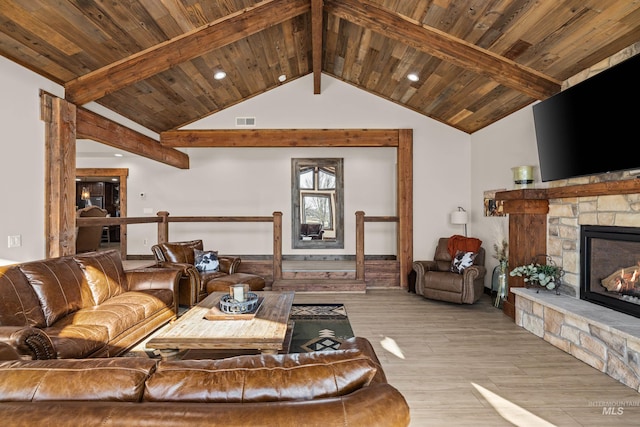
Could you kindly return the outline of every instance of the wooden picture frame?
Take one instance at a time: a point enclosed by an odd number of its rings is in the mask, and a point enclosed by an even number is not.
[[[506,189],[498,189],[494,190],[489,190],[484,192],[484,216],[506,216],[503,205],[504,201],[496,201],[495,196],[497,192],[502,191],[506,191]]]

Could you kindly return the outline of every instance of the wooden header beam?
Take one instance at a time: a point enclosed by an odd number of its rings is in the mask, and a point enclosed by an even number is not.
[[[275,147],[398,147],[399,131],[396,129],[261,129],[254,130],[181,130],[164,132],[160,134],[161,145],[172,147],[254,147],[258,148]]]

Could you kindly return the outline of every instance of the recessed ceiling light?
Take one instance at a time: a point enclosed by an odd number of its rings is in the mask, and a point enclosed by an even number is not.
[[[413,73],[409,74],[408,74],[407,78],[412,81],[415,82],[419,80],[419,78],[417,74]]]
[[[284,82],[286,79],[286,75],[283,74],[279,76],[278,79],[280,82]]]
[[[119,153],[115,153],[114,156],[117,157],[123,157],[123,154]]]
[[[214,74],[214,78],[217,80],[220,80],[225,78],[226,77],[226,73],[223,71],[218,71]]]

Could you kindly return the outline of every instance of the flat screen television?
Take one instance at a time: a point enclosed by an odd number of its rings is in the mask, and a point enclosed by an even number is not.
[[[543,182],[640,168],[640,71],[640,55],[636,55],[573,86],[533,106],[534,122],[541,176]]]

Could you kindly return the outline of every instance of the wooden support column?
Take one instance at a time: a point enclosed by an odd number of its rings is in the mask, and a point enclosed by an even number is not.
[[[408,277],[413,265],[413,133],[412,129],[399,129],[397,155],[397,189],[398,243],[397,251],[400,270],[400,288],[408,288]]]
[[[549,204],[546,198],[537,198],[541,195],[533,189],[529,195],[523,189],[521,193],[513,191],[509,193],[513,196],[520,198],[504,200],[504,210],[509,216],[509,269],[522,265],[529,264],[538,254],[546,254],[547,222],[547,216],[549,209]],[[509,291],[507,299],[503,306],[503,312],[515,320],[515,295]],[[508,288],[524,287],[523,277],[514,277],[508,276]]]
[[[45,249],[47,257],[58,257],[75,253],[75,212],[76,126],[76,105],[42,91],[40,95],[41,103],[41,118],[45,123],[45,204],[44,208],[45,222],[44,228],[45,236]]]

